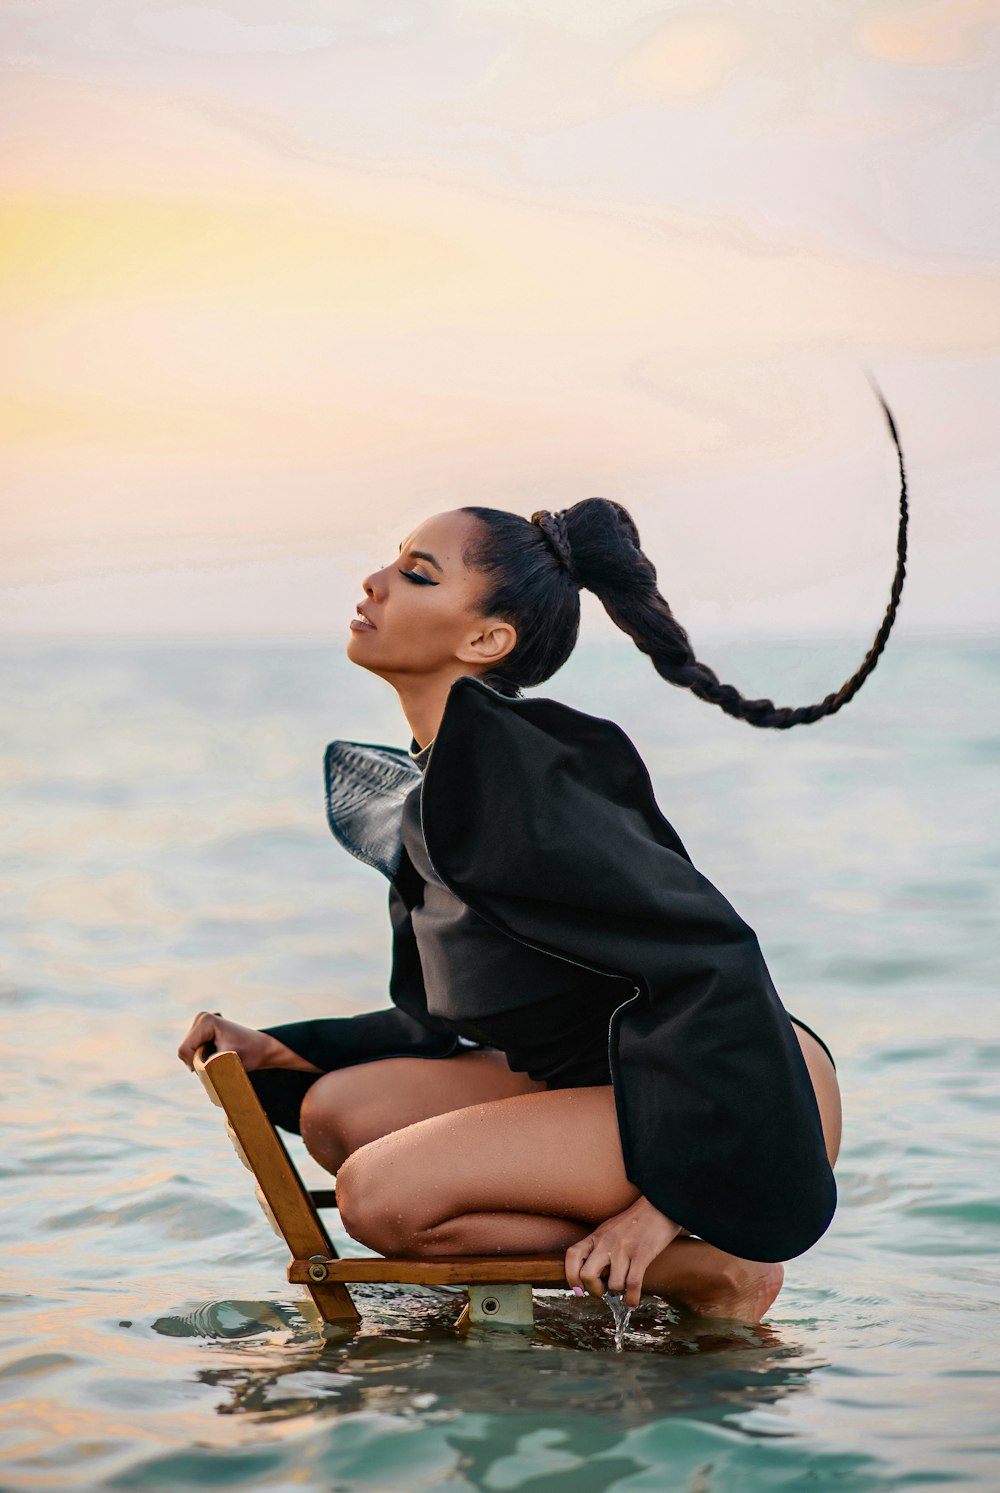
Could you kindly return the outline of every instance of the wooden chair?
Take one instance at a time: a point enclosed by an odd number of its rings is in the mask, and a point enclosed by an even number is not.
[[[526,1328],[533,1324],[532,1287],[566,1287],[563,1256],[475,1256],[423,1259],[372,1257],[340,1259],[319,1216],[319,1210],[336,1207],[335,1189],[307,1190],[283,1142],[260,1103],[239,1057],[233,1052],[216,1053],[208,1046],[197,1049],[194,1066],[212,1102],[224,1111],[227,1131],[238,1155],[255,1178],[258,1201],[277,1234],[286,1242],[292,1257],[287,1272],[288,1281],[305,1287],[325,1324],[350,1328],[360,1323],[360,1314],[348,1290],[349,1283],[372,1282],[464,1286],[468,1299],[455,1325],[464,1332],[469,1326]]]

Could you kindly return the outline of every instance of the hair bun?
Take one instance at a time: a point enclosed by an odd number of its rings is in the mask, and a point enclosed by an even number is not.
[[[537,510],[531,516],[530,522],[538,527],[553,553],[574,582],[580,585],[574,566],[564,509],[554,513],[547,510]]]

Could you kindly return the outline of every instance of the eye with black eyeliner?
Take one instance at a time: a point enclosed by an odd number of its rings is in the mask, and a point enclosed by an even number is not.
[[[397,572],[414,583],[434,586],[439,583],[417,572],[409,572],[401,569]],[[389,567],[387,562],[380,567],[384,570]]]

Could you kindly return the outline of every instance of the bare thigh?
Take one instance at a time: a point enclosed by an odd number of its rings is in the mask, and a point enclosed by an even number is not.
[[[641,1194],[626,1176],[612,1085],[524,1093],[456,1107],[381,1135],[348,1156],[337,1173],[338,1200],[344,1225],[352,1236],[382,1252],[405,1251],[432,1243],[447,1221],[481,1213],[539,1215],[593,1226],[628,1208]],[[820,1045],[800,1028],[795,1028],[813,1082],[831,1163],[835,1159],[840,1139],[839,1090],[833,1066]]]
[[[491,1049],[465,1051],[449,1058],[435,1059],[402,1057],[381,1059],[344,1068],[323,1076],[310,1087],[301,1108],[301,1131],[308,1150],[327,1169],[336,1173],[348,1155],[375,1139],[426,1119],[479,1103],[547,1090],[545,1084],[509,1069],[504,1053]]]
[[[436,1116],[374,1140],[347,1157],[337,1174],[338,1203],[345,1228],[352,1236],[382,1252],[407,1252],[433,1237],[438,1227],[462,1215],[484,1213],[543,1215],[588,1226],[605,1220],[633,1203],[641,1194],[625,1175],[613,1087],[604,1085],[529,1093],[477,1104]]]
[[[830,1166],[835,1164],[841,1144],[842,1116],[839,1084],[834,1066],[821,1044],[809,1033],[793,1024],[793,1030],[799,1042],[813,1085],[821,1118]]]
[[[376,1139],[432,1117],[476,1105],[526,1094],[551,1092],[544,1083],[512,1071],[500,1051],[488,1049],[464,1052],[447,1059],[389,1058],[347,1067],[319,1078],[309,1089],[301,1109],[302,1134],[310,1154],[329,1170],[336,1173],[349,1154]],[[841,1142],[842,1117],[839,1085],[833,1064],[820,1043],[805,1030],[793,1024],[815,1090],[831,1166],[836,1162]],[[609,1117],[617,1132],[617,1115],[612,1106]]]

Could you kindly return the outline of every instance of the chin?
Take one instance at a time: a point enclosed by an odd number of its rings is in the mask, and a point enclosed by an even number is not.
[[[370,634],[363,634],[350,633],[345,646],[345,653],[348,660],[352,663],[382,677],[383,671],[374,660],[365,657],[366,650],[362,644],[361,648],[356,646],[356,640],[365,637],[371,638]]]
[[[344,652],[349,661],[360,666],[365,667],[365,663],[363,659],[358,657],[355,648],[355,642],[356,634],[350,633],[346,642]]]

